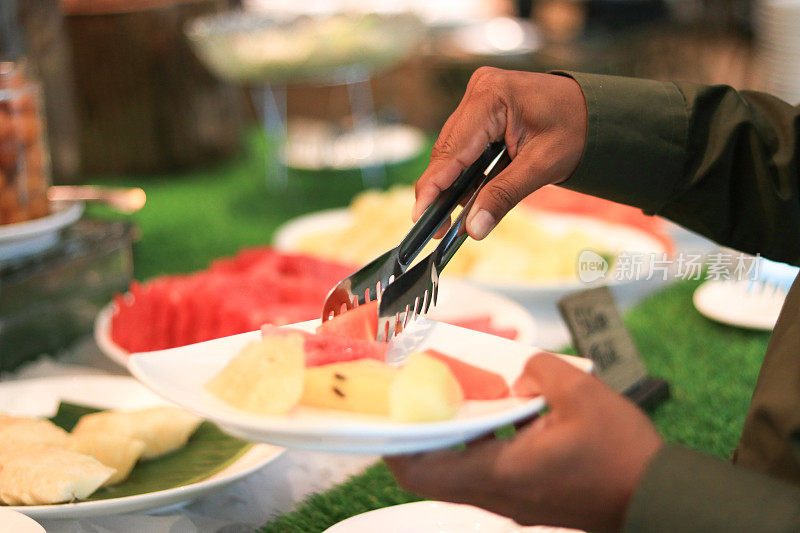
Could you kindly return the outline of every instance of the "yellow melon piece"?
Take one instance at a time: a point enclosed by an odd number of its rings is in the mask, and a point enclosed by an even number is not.
[[[294,335],[264,337],[261,341],[254,341],[249,344],[238,354],[214,377],[205,386],[206,390],[228,404],[249,412],[264,414],[284,414],[291,410],[298,402],[302,396],[305,368],[305,359],[302,336]]]
[[[145,449],[144,441],[128,436],[86,431],[81,433],[70,436],[68,448],[73,451],[93,457],[106,466],[116,469],[116,471],[102,486],[112,485],[125,480]]]
[[[344,410],[371,414],[390,415],[389,400],[389,392],[391,385],[398,373],[397,369],[385,363],[370,359],[361,359],[354,361],[330,364],[306,369],[306,373],[303,392],[300,403],[308,406]]]
[[[446,364],[426,354],[418,352],[410,355],[398,373],[390,388],[389,395],[390,415],[394,420],[406,422],[421,422],[445,420],[453,417],[463,403],[464,397],[461,387]]]

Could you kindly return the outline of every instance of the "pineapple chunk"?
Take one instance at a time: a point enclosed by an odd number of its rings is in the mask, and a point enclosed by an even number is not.
[[[404,422],[423,422],[449,419],[453,417],[463,402],[464,394],[458,382],[446,364],[426,354],[418,352],[410,355],[400,370],[389,391],[390,414],[393,419]]]
[[[201,418],[182,409],[172,406],[156,406],[147,408],[129,411],[110,410],[87,414],[82,416],[72,431],[72,436],[101,433],[132,438],[142,441],[145,445],[141,455],[141,459],[152,459],[182,448],[202,422]]]
[[[266,337],[249,344],[238,354],[214,377],[205,386],[206,390],[229,404],[246,411],[262,414],[285,414],[297,404],[302,395],[305,369],[303,339],[299,334]]]
[[[68,448],[73,451],[93,457],[101,463],[116,470],[102,485],[109,486],[125,480],[145,449],[145,442],[127,435],[117,435],[108,433],[84,431],[70,436]]]
[[[389,405],[389,390],[398,372],[396,368],[384,363],[371,359],[361,359],[354,361],[330,364],[307,369],[303,393],[300,403],[307,406],[336,409],[388,416],[390,412]]]

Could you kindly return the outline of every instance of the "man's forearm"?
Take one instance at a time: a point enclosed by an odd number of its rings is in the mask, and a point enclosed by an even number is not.
[[[798,264],[800,260],[800,195],[798,191],[798,165],[800,110],[766,94],[736,91],[726,86],[707,86],[575,73],[562,73],[575,79],[583,90],[588,112],[587,145],[578,168],[562,186],[642,208],[648,214],[660,214],[723,244],[778,260]]]

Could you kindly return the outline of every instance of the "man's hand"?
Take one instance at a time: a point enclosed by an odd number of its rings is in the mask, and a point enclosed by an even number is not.
[[[550,411],[519,430],[511,440],[487,438],[470,443],[465,451],[442,451],[415,455],[384,458],[402,487],[408,490],[433,499],[472,504],[509,517],[524,525],[544,524],[600,531],[614,531],[620,528],[629,500],[646,466],[664,443],[646,416],[634,405],[597,380],[550,354],[540,353],[530,359],[514,387],[520,395],[545,395]]]
[[[433,148],[429,165],[418,181],[416,187],[416,202],[413,215],[415,222],[440,192],[451,184],[462,170],[476,160],[489,142],[504,139],[513,162],[482,190],[468,216],[467,228],[471,237],[478,240],[484,238],[504,215],[528,194],[545,185],[558,183],[568,178],[578,165],[586,140],[587,121],[585,100],[578,84],[568,77],[552,75],[511,71],[482,67],[473,74],[461,103],[445,124]],[[444,235],[445,227],[436,236]]]

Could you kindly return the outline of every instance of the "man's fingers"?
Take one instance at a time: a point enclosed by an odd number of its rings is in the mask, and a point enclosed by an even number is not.
[[[416,201],[413,211],[413,220],[416,221],[441,192],[449,187],[464,169],[477,159],[492,139],[485,131],[472,129],[456,131],[448,128],[442,132],[432,152],[430,163],[417,182],[415,188]],[[450,136],[445,139],[444,135]]]
[[[491,475],[490,468],[494,462],[493,459],[507,443],[496,439],[481,439],[469,444],[466,450],[452,450],[437,451],[419,454],[384,457],[386,463],[392,471],[400,486],[409,491],[431,498],[453,501],[461,492],[477,486]]]
[[[558,156],[559,152],[548,135],[541,135],[522,142],[516,156],[506,168],[484,186],[474,204],[467,222],[468,231],[471,237],[477,240],[485,238],[498,222],[515,206],[527,196],[543,186],[560,180],[564,170]]]
[[[412,217],[416,221],[442,190],[450,186],[463,169],[469,166],[478,158],[489,143],[503,138],[506,127],[506,106],[498,94],[493,77],[497,75],[493,69],[481,68],[473,74],[461,103],[445,123],[432,150],[430,163],[417,182],[415,190],[416,200]]]
[[[540,394],[544,395],[548,403],[554,408],[569,408],[579,405],[586,398],[590,388],[594,388],[595,380],[581,370],[552,354],[544,352],[540,352],[529,358],[521,375],[513,385],[513,389],[516,394],[523,396],[534,396]]]
[[[519,158],[514,160],[502,171],[485,185],[480,192],[467,217],[467,231],[474,240],[482,240],[508,212],[513,207],[532,191],[528,189],[525,165]]]

